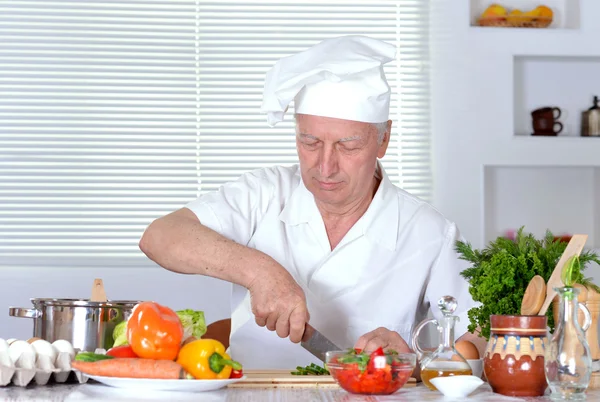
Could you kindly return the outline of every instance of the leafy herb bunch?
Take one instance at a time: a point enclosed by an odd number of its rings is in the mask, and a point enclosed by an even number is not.
[[[482,250],[474,250],[468,242],[458,241],[455,246],[460,258],[472,263],[472,267],[462,271],[461,275],[469,282],[469,291],[473,299],[482,305],[469,310],[468,315],[470,322],[468,329],[473,334],[477,327],[481,328],[480,336],[490,339],[490,315],[519,315],[523,296],[529,282],[535,275],[541,275],[547,283],[568,243],[556,239],[551,232],[547,230],[544,239],[537,239],[530,233],[525,233],[522,226],[518,231],[514,240],[503,237],[499,237]],[[571,274],[574,282],[599,291],[600,289],[581,273],[589,262],[593,261],[600,264],[598,255],[590,251],[585,251],[581,255]],[[549,330],[555,329],[551,308],[547,313]]]

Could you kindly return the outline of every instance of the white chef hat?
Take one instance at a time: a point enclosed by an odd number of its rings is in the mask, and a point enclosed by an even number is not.
[[[280,59],[267,73],[265,82],[261,112],[267,113],[267,121],[270,126],[282,121],[290,103],[293,99],[296,113],[307,114],[373,123],[386,122],[389,117],[390,95],[391,91],[384,74],[383,65],[395,59],[396,49],[393,45],[376,39],[359,35],[350,35],[325,40],[302,52]]]

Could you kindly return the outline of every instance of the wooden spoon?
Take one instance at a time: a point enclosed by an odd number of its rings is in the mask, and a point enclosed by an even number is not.
[[[579,256],[587,240],[588,235],[580,234],[574,234],[572,237],[557,264],[546,286],[546,298],[538,314],[541,315],[545,315],[552,301],[557,293],[553,288],[565,286],[561,279],[562,270],[566,262],[573,256]]]
[[[546,285],[545,281],[541,275],[535,275],[531,280],[528,285],[525,292],[522,300],[521,311],[521,315],[537,315],[541,308],[543,304],[546,294]]]
[[[90,301],[95,302],[106,302],[107,300],[106,294],[104,288],[102,279],[95,279],[94,282],[92,289],[92,293]]]

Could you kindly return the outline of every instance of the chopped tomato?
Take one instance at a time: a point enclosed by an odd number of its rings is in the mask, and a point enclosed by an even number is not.
[[[341,387],[349,392],[359,394],[390,394],[396,391],[404,385],[408,380],[413,370],[410,366],[405,370],[399,370],[395,368],[394,372],[389,364],[386,368],[377,370],[373,372],[366,371],[361,373],[358,367],[350,368],[347,366],[343,368],[336,368],[330,367],[330,370],[337,379]]]
[[[402,387],[409,379],[414,369],[413,364],[404,360],[396,353],[392,351],[385,352],[379,349],[370,354],[359,352],[352,350],[347,354],[334,357],[327,365],[329,371],[343,389],[349,392],[357,394],[378,395],[392,394]]]
[[[369,358],[367,369],[369,372],[373,372],[379,369],[386,367],[387,363],[387,358],[382,348],[380,347],[372,352]]]
[[[133,351],[130,345],[122,345],[124,346],[120,346],[112,348],[107,351],[106,355],[111,356],[118,358],[136,358],[138,357]]]

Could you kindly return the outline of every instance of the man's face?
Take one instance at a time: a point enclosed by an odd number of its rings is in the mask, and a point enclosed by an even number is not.
[[[377,136],[377,129],[373,124],[355,121],[309,115],[298,114],[296,118],[296,128],[297,132],[296,141],[303,181],[308,190],[313,194],[318,202],[329,204],[333,207],[342,207],[372,196],[373,182],[377,158],[382,158],[385,154],[389,140],[389,133],[392,121],[388,121],[388,130],[382,143],[378,145]]]

